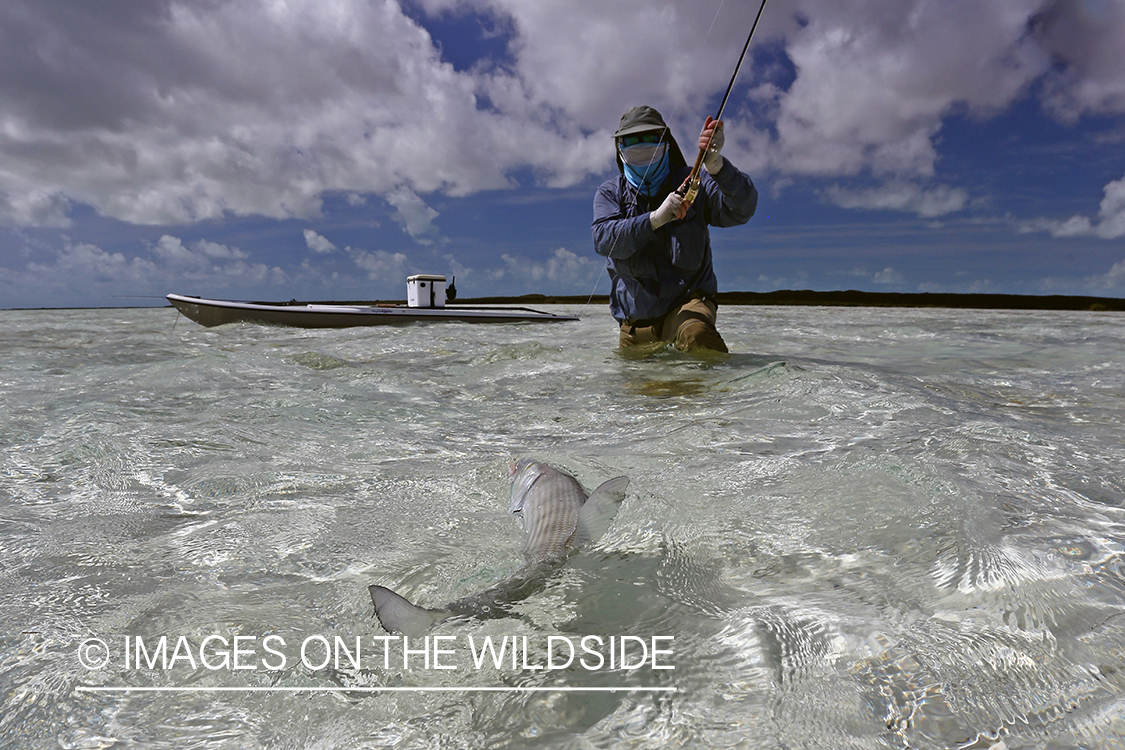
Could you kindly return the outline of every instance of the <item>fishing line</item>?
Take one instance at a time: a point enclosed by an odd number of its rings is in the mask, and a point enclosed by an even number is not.
[[[699,58],[704,50],[718,19],[725,4],[725,0],[720,0],[719,4],[714,15],[711,23],[696,53],[696,58]],[[601,277],[601,269],[599,269],[592,289],[587,302],[582,309],[582,315],[585,315],[587,309],[591,303]],[[631,198],[634,205],[639,202],[640,192],[639,188],[633,186],[626,180],[627,190],[632,190]],[[733,76],[719,111],[721,113],[726,101],[729,96],[734,84]],[[681,108],[680,104],[676,103],[668,119],[674,121]],[[749,44],[749,37],[735,72],[736,77]],[[614,244],[610,251],[610,256],[616,248],[621,239],[621,235],[619,234],[614,240]],[[653,162],[655,156],[655,152],[645,168],[646,175]],[[670,132],[670,128],[666,125],[661,132],[662,140],[666,134]],[[752,37],[754,28],[758,25],[756,19],[750,33],[750,37]],[[606,258],[606,267],[608,267],[609,255]],[[616,156],[617,145],[615,140],[614,147]],[[760,18],[762,10],[760,9],[757,17]],[[762,8],[764,10],[765,0],[762,1]]]
[[[713,129],[706,142],[700,149],[692,170],[690,183],[677,190],[689,205],[694,201],[700,186],[702,167],[706,154],[710,149],[715,132]],[[712,120],[720,120],[750,45],[753,36],[764,10],[766,0],[762,0],[760,7],[750,31],[717,113]]]

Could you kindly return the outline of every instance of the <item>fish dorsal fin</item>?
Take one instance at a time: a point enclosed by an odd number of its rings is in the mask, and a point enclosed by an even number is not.
[[[608,529],[625,495],[625,490],[629,482],[629,477],[622,476],[608,480],[597,487],[580,508],[575,541],[575,546],[583,546],[593,543],[602,537]]]
[[[509,513],[512,514],[522,513],[528,497],[532,490],[542,477],[543,473],[537,473],[530,485],[526,488],[513,493],[509,508]]]

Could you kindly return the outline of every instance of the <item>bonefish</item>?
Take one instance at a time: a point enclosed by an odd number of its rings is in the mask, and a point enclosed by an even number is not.
[[[439,609],[426,609],[415,605],[389,589],[376,584],[369,587],[377,618],[388,632],[422,633],[436,622],[458,615],[489,619],[507,616],[507,605],[525,598],[544,585],[549,574],[564,562],[571,553],[599,539],[609,527],[623,499],[629,478],[622,476],[603,482],[589,497],[574,476],[544,464],[525,459],[510,464],[509,477],[511,488],[510,513],[521,515],[528,535],[524,551],[525,565],[509,577],[478,593],[450,603]]]

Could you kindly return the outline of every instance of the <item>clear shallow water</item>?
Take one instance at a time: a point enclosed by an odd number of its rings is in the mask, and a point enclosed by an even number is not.
[[[719,326],[735,354],[722,360],[696,360],[666,351],[638,358],[619,355],[609,315],[592,307],[578,324],[299,331],[246,325],[205,330],[167,310],[0,312],[0,746],[13,748],[724,747],[770,748],[1125,747],[1125,317],[1113,314],[723,307]],[[310,634],[371,645],[381,635],[365,587],[381,582],[430,607],[472,593],[518,567],[522,532],[507,510],[507,461],[532,455],[575,474],[588,488],[621,473],[632,478],[626,501],[609,532],[594,548],[575,557],[506,620],[445,622],[433,630],[457,647],[454,670],[384,668],[380,660],[315,670],[300,664],[292,649]],[[589,634],[673,637],[674,670],[474,668],[464,657],[467,638],[531,638],[533,666],[550,634],[575,640]],[[256,669],[150,668],[123,664],[124,637],[161,637],[196,648],[211,635],[257,637]],[[384,687],[674,687],[676,692],[361,692]],[[84,693],[81,686],[351,688],[336,692]],[[83,669],[78,646],[93,636],[106,641],[112,660],[103,670]],[[271,633],[287,643],[286,668],[265,670],[261,641]]]

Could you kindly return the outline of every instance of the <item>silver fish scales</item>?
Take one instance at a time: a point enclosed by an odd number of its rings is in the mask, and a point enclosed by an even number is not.
[[[378,619],[388,632],[420,633],[439,621],[458,615],[488,618],[508,616],[508,606],[529,596],[544,585],[549,574],[566,560],[571,553],[601,538],[614,518],[629,480],[623,476],[608,480],[588,495],[573,476],[542,463],[524,459],[510,465],[511,500],[508,512],[520,515],[529,534],[524,548],[525,565],[510,576],[478,593],[450,603],[439,609],[428,609],[416,606],[400,595],[383,586],[371,585],[369,590]]]

